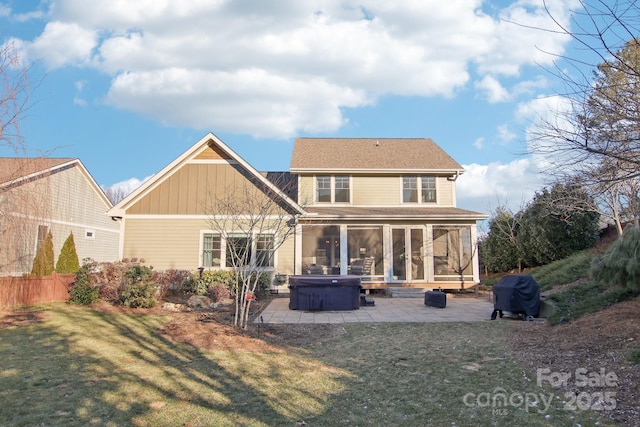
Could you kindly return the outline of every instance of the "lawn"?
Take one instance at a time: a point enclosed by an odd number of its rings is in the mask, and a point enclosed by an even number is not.
[[[211,327],[210,345],[204,348],[176,342],[167,332],[170,315],[107,313],[83,307],[58,304],[47,306],[37,314],[42,321],[0,329],[0,424],[10,426],[84,426],[89,425],[188,426],[338,426],[342,425],[407,426],[448,426],[509,425],[545,426],[610,425],[606,419],[599,419],[594,411],[565,411],[562,392],[537,386],[535,374],[506,355],[513,322],[406,324],[351,324],[334,327],[345,330],[322,341],[300,346],[272,339],[273,331],[265,330],[253,337],[216,334],[216,326]]]

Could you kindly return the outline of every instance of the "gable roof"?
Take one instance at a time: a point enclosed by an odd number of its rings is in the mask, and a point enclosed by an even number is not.
[[[250,176],[258,182],[264,185],[280,197],[283,201],[297,212],[302,213],[303,209],[277,186],[264,175],[260,173],[212,133],[208,133],[176,159],[146,181],[139,187],[127,196],[111,209],[107,214],[113,217],[121,217],[125,215],[126,210],[172,175],[190,160],[197,158],[200,154],[204,160],[207,156],[206,151],[211,148],[222,158],[230,162],[234,162],[247,172]]]
[[[22,180],[37,176],[46,173],[50,173],[51,169],[55,168],[74,161],[76,159],[68,158],[47,158],[43,157],[29,158],[6,158],[0,158],[0,185],[4,186],[10,183],[16,183]]]
[[[328,171],[371,172],[387,173],[392,172],[423,172],[427,171],[459,174],[463,173],[463,168],[431,139],[423,138],[296,138],[290,168],[291,172],[324,172]]]
[[[78,167],[81,173],[105,204],[107,210],[113,206],[101,187],[97,183],[79,159],[69,158],[48,158],[44,157],[26,158],[9,158],[5,157],[0,159],[0,188],[11,188],[61,172],[74,167]]]

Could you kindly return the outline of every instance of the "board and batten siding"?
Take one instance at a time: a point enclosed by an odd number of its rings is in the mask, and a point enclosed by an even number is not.
[[[186,164],[154,188],[138,201],[127,209],[127,214],[196,215],[202,215],[207,214],[214,210],[215,200],[223,200],[230,194],[241,194],[247,189],[258,198],[263,197],[266,204],[269,200],[265,194],[255,190],[255,188],[241,172],[237,166],[229,163],[193,163]]]
[[[393,176],[377,175],[355,175],[351,177],[352,192],[352,206],[397,206],[402,204],[402,177],[398,175]],[[445,177],[439,177],[436,177],[437,203],[438,206],[455,206],[454,199],[454,190],[455,182],[449,180]],[[301,176],[299,182],[299,197],[300,202],[303,206],[315,204],[314,184],[315,176]]]

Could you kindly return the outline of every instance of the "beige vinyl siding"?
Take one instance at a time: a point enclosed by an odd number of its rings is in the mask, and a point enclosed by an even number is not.
[[[353,205],[370,206],[399,205],[401,199],[401,189],[398,176],[355,176],[352,178],[353,186]]]
[[[290,275],[294,273],[294,263],[295,241],[295,236],[291,235],[277,250],[277,264],[275,267],[276,272],[282,274],[286,274]]]
[[[266,203],[268,199],[264,194],[254,190],[253,186],[234,164],[223,163],[197,163],[185,165],[175,172],[167,179],[143,197],[136,203],[127,209],[127,214],[155,214],[174,215],[205,214],[213,210],[213,202],[217,199],[223,199],[230,194],[236,194],[244,192],[246,188],[255,193],[257,197],[263,197]]]
[[[185,269],[194,270],[199,267],[200,257],[199,250],[200,246],[201,230],[207,230],[209,227],[205,220],[191,219],[139,219],[128,217],[125,221],[125,235],[123,251],[123,257],[128,258],[136,257],[144,259],[147,265],[152,265],[156,271],[171,269]]]
[[[303,206],[307,206],[313,204],[315,200],[314,190],[315,188],[314,182],[315,176],[301,176],[299,180],[299,197],[298,202]]]
[[[136,257],[144,259],[146,264],[154,266],[154,270],[181,269],[195,270],[201,265],[200,252],[202,232],[210,230],[210,226],[206,219],[173,218],[169,219],[164,218],[160,219],[128,217],[125,221],[125,235],[123,257],[128,258]],[[290,275],[293,271],[293,255],[294,239],[290,238],[278,249],[277,253],[275,271]]]
[[[445,177],[437,177],[436,183],[438,206],[455,206],[454,199],[454,189],[455,183],[454,181],[450,181]]]
[[[402,204],[402,179],[400,175],[387,176],[383,175],[356,175],[351,177],[352,193],[352,206],[397,206]],[[449,180],[445,177],[436,177],[437,202],[437,206],[455,206],[454,199],[454,190],[455,182]],[[300,203],[304,206],[316,204],[314,196],[314,176],[302,176],[300,179]],[[435,204],[427,203],[432,206]]]

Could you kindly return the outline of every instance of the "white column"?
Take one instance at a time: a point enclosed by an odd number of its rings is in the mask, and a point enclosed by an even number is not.
[[[434,275],[434,264],[433,255],[434,257],[433,248],[433,224],[426,224],[426,234],[425,257],[426,262],[425,269],[425,277],[428,282],[431,283],[435,282]]]
[[[302,274],[302,226],[298,223],[295,227],[294,242],[294,274],[298,275]]]
[[[474,283],[480,283],[480,270],[478,249],[477,230],[477,224],[475,224],[470,226],[470,233],[472,248],[473,259],[472,262],[473,279]]]
[[[348,272],[348,263],[349,259],[348,248],[347,225],[342,224],[344,225],[340,225],[340,274],[345,276]]]

